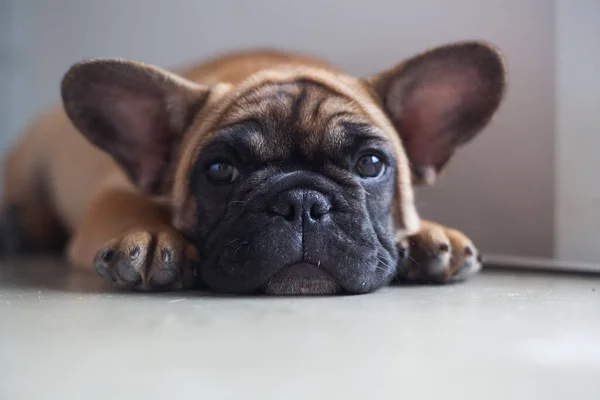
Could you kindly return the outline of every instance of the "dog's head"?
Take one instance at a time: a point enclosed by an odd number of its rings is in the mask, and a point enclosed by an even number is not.
[[[203,257],[199,277],[212,290],[239,293],[262,292],[284,294],[365,293],[387,284],[395,274],[397,259],[396,241],[418,229],[419,219],[414,205],[412,183],[431,183],[447,162],[457,146],[469,140],[486,125],[500,103],[505,85],[505,70],[500,54],[490,46],[479,43],[460,43],[434,49],[414,57],[389,70],[368,79],[358,79],[327,69],[292,66],[259,72],[239,84],[199,85],[155,67],[122,60],[96,60],[75,65],[64,78],[62,92],[66,111],[78,129],[92,142],[110,154],[142,191],[169,197],[173,208],[173,224],[197,246]]]

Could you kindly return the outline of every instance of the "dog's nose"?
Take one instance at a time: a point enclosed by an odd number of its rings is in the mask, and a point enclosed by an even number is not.
[[[330,201],[321,193],[315,190],[299,189],[293,189],[282,193],[275,197],[270,207],[270,211],[274,214],[282,217],[291,222],[300,222],[304,221],[313,222],[317,222],[330,212],[331,208]]]

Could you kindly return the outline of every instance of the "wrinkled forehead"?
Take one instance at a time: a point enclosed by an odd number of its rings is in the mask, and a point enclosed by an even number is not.
[[[279,146],[275,149],[270,148],[292,139],[299,142],[303,151],[309,153],[319,148],[330,152],[340,148],[347,136],[342,128],[345,122],[374,127],[373,133],[390,142],[399,164],[406,164],[406,159],[400,140],[389,120],[373,97],[366,85],[353,77],[316,68],[297,68],[292,66],[275,70],[260,71],[238,85],[219,85],[211,90],[208,100],[209,105],[198,114],[183,141],[174,182],[176,197],[185,197],[185,175],[199,154],[227,128],[246,122],[251,121],[263,126],[263,135],[256,135],[255,140],[257,146],[267,146],[262,149],[280,151],[286,146]]]
[[[354,101],[321,84],[306,79],[293,82],[268,83],[254,88],[236,99],[224,115],[217,129],[221,135],[244,141],[248,145],[252,147],[257,155],[265,157],[285,158],[298,151],[306,155],[317,154],[335,154],[349,150],[360,140],[370,138],[385,141],[386,136]],[[222,139],[217,135],[214,140]]]

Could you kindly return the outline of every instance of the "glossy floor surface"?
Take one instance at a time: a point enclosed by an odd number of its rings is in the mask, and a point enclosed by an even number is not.
[[[324,298],[219,297],[191,293],[135,294],[114,291],[93,274],[70,272],[59,262],[50,260],[25,260],[0,262],[0,399],[409,399],[600,399],[600,279],[596,276],[486,271],[466,284],[437,287],[390,287],[370,295]]]

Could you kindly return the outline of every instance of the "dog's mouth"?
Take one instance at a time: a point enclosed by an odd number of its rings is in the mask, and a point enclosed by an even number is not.
[[[303,262],[283,268],[274,275],[265,286],[264,293],[271,295],[329,295],[338,294],[342,292],[341,288],[325,270],[315,265]]]

